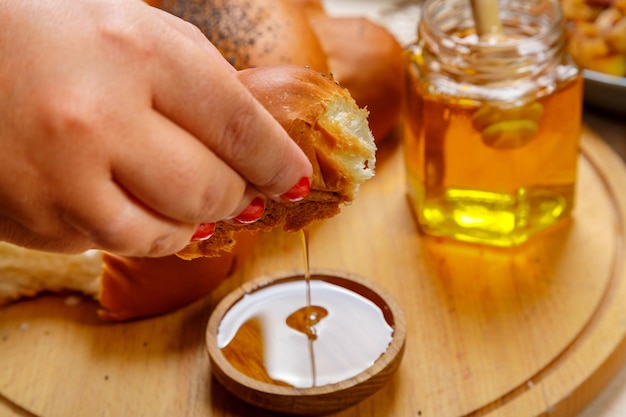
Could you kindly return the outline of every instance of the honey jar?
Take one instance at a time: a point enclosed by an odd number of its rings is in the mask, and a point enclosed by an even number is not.
[[[404,141],[408,196],[420,229],[426,234],[451,237],[458,240],[505,247],[517,246],[570,214],[574,206],[582,106],[582,72],[567,54],[565,22],[558,0],[502,0],[497,3],[503,32],[499,35],[486,37],[477,33],[474,16],[469,0],[426,0],[423,5],[417,39],[405,48],[408,70]]]

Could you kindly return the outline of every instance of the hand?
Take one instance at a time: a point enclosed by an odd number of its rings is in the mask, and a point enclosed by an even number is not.
[[[311,177],[310,162],[284,131],[238,81],[232,68],[194,26],[138,0],[0,0],[0,20],[3,28],[0,43],[0,153],[0,239],[36,249],[73,253],[94,247],[128,256],[164,256],[180,250],[190,239],[198,225],[236,216],[257,196],[277,198],[304,177]]]

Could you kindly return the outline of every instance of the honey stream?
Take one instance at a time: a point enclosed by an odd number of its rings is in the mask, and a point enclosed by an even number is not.
[[[303,251],[304,265],[304,275],[306,287],[306,302],[305,306],[295,311],[287,317],[286,324],[293,329],[306,335],[308,339],[308,347],[313,387],[316,386],[316,374],[314,342],[317,340],[317,334],[315,325],[328,315],[328,311],[323,307],[319,306],[315,306],[311,304],[311,280],[309,256],[309,227],[303,229],[300,233]]]

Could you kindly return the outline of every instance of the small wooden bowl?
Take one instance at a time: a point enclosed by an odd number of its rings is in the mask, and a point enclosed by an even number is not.
[[[227,312],[246,295],[270,286],[289,281],[305,279],[301,276],[289,276],[278,278],[260,278],[246,283],[222,299],[213,312],[209,320],[206,333],[206,340],[212,371],[217,380],[229,391],[240,399],[253,405],[268,410],[295,415],[317,415],[339,411],[355,404],[374,393],[388,381],[397,369],[400,363],[404,349],[406,334],[406,325],[403,312],[396,300],[383,289],[354,275],[333,271],[316,271],[311,273],[311,279],[324,281],[347,289],[373,302],[383,313],[385,320],[393,329],[391,340],[385,352],[367,369],[350,378],[335,383],[305,388],[298,388],[267,383],[250,377],[237,370],[225,356],[218,345],[217,338],[220,323]]]

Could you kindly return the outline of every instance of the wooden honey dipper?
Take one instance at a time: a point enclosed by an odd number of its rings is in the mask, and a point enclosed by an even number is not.
[[[499,15],[498,0],[471,0],[471,6],[477,34],[481,41],[491,42],[495,43],[505,39],[503,28]]]

